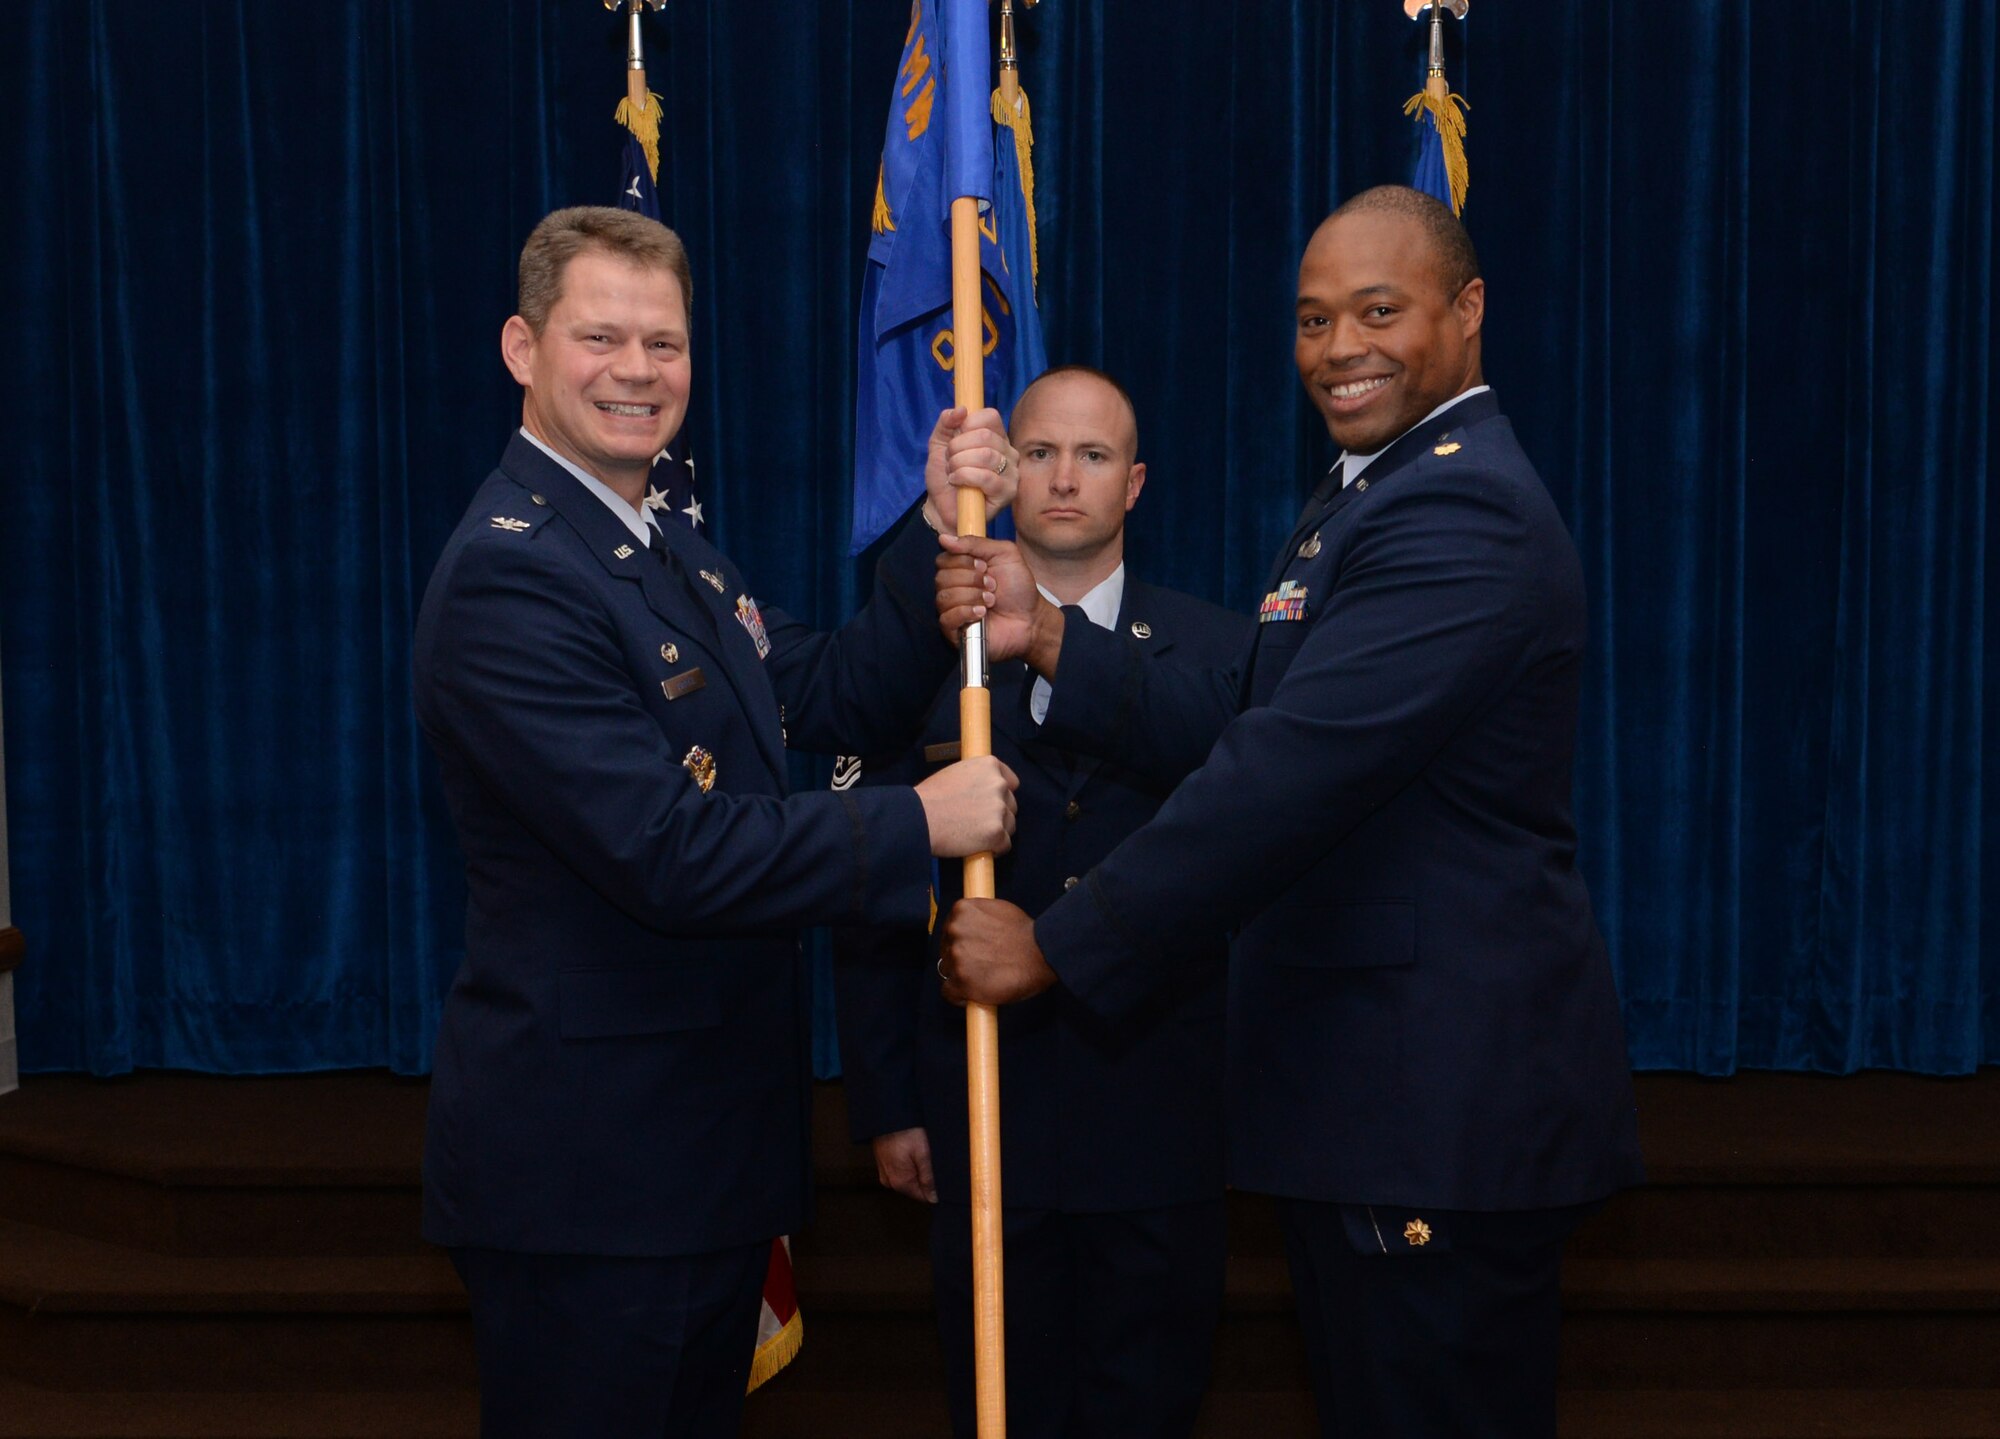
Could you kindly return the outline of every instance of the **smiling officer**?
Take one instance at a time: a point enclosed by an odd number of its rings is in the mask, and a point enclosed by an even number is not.
[[[993,542],[951,542],[984,566],[941,569],[939,603],[948,629],[984,613],[993,654],[1018,654],[1055,683],[1045,736],[1168,773],[1214,740],[1213,752],[1156,816],[1036,920],[996,900],[961,900],[945,927],[946,996],[1005,1004],[1057,985],[1107,1021],[1144,1002],[1191,944],[1230,931],[1227,1141],[1231,1183],[1277,1196],[1325,1436],[1553,1436],[1559,1265],[1564,1241],[1583,1213],[1640,1175],[1629,1072],[1610,969],[1576,862],[1571,773],[1586,629],[1581,568],[1562,521],[1481,375],[1485,289],[1470,240],[1446,207],[1410,189],[1385,186],[1349,200],[1313,236],[1300,267],[1295,350],[1300,377],[1343,451],[1273,567],[1246,671],[1204,673],[1146,661],[1135,645],[1038,598],[1017,553]]]
[[[808,1213],[809,1005],[796,928],[837,920],[923,923],[932,857],[1009,847],[1013,778],[993,759],[953,766],[914,787],[788,795],[784,749],[862,733],[889,744],[912,733],[955,655],[937,632],[931,600],[932,528],[914,517],[887,550],[870,602],[839,632],[821,635],[760,602],[732,562],[683,525],[659,526],[643,502],[653,458],[680,428],[690,387],[689,268],[679,240],[659,222],[613,208],[559,210],[538,224],[520,256],[519,310],[502,329],[502,357],[523,391],[522,425],[447,544],[425,595],[415,640],[416,698],[467,862],[467,954],[444,1005],[424,1159],[424,1235],[449,1249],[471,1297],[486,1436],[723,1436],[737,1433],[772,1238],[800,1227]],[[1010,500],[1016,461],[993,412],[941,417],[924,479],[935,525],[955,521],[955,486],[974,485],[1000,505]]]

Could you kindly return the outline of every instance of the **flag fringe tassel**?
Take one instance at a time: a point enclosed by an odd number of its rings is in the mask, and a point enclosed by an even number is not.
[[[754,1355],[746,1392],[752,1392],[779,1372],[795,1358],[802,1346],[803,1332],[802,1311],[795,1310],[791,1317],[776,1334],[759,1346]]]
[[[1405,116],[1416,117],[1422,112],[1429,115],[1440,135],[1454,214],[1461,214],[1469,185],[1469,169],[1464,146],[1466,124],[1463,111],[1469,108],[1463,97],[1455,93],[1442,93],[1441,83],[1436,90],[1428,89],[1411,97],[1404,107]]]
[[[658,181],[661,96],[648,90],[646,104],[643,110],[635,110],[629,97],[620,100],[615,116],[616,122],[624,127],[639,141],[647,161],[650,177],[657,187]]]
[[[995,89],[991,97],[991,113],[995,121],[1008,127],[1012,133],[1022,186],[1031,256],[1031,282],[1037,285],[1039,277],[1038,230],[1034,199],[1033,167],[1031,158],[1033,141],[1030,103],[1025,90],[1018,90],[1018,113],[1008,107],[1000,90]]]

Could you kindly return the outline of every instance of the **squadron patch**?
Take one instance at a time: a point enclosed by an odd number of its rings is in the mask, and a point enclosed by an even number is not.
[[[736,600],[736,618],[751,638],[760,660],[768,656],[771,646],[760,611],[754,598],[739,594]]]
[[[1287,580],[1263,599],[1259,614],[1259,624],[1289,621],[1301,621],[1305,619],[1308,594],[1307,587],[1297,581]]]
[[[682,764],[702,792],[706,793],[713,789],[717,773],[716,761],[711,753],[700,745],[695,745],[685,754]]]

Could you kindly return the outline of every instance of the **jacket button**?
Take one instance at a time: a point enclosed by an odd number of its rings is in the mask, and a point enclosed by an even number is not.
[[[1068,876],[1063,882],[1063,889],[1066,891],[1074,888],[1079,882],[1078,876]]]
[[[1074,821],[1081,815],[1081,804],[1073,798],[1067,804],[1064,811],[1065,820]]]

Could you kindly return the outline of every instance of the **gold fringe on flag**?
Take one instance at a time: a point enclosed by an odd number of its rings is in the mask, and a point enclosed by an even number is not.
[[[886,200],[884,189],[885,162],[878,162],[878,178],[873,209],[872,224],[873,232],[878,234],[895,231],[896,227],[891,210]]]
[[[646,103],[643,109],[636,108],[629,97],[620,101],[615,116],[616,122],[626,128],[640,143],[647,161],[650,177],[656,186],[658,181],[661,96],[648,90]]]
[[[1007,105],[1000,90],[996,89],[991,96],[991,113],[995,121],[1006,126],[1012,131],[1021,179],[1031,248],[1031,281],[1038,284],[1039,267],[1038,250],[1038,230],[1034,201],[1033,173],[1031,156],[1033,142],[1030,104],[1025,90],[1018,91],[1018,112]]]
[[[746,1392],[754,1391],[788,1365],[799,1354],[803,1339],[802,1312],[796,1311],[779,1332],[754,1351],[752,1367],[748,1379]]]
[[[1454,214],[1461,214],[1469,185],[1469,168],[1464,145],[1466,124],[1463,112],[1470,107],[1461,95],[1448,91],[1440,75],[1435,75],[1425,90],[1411,97],[1404,107],[1405,116],[1416,117],[1420,111],[1428,112],[1435,122],[1440,135]]]

